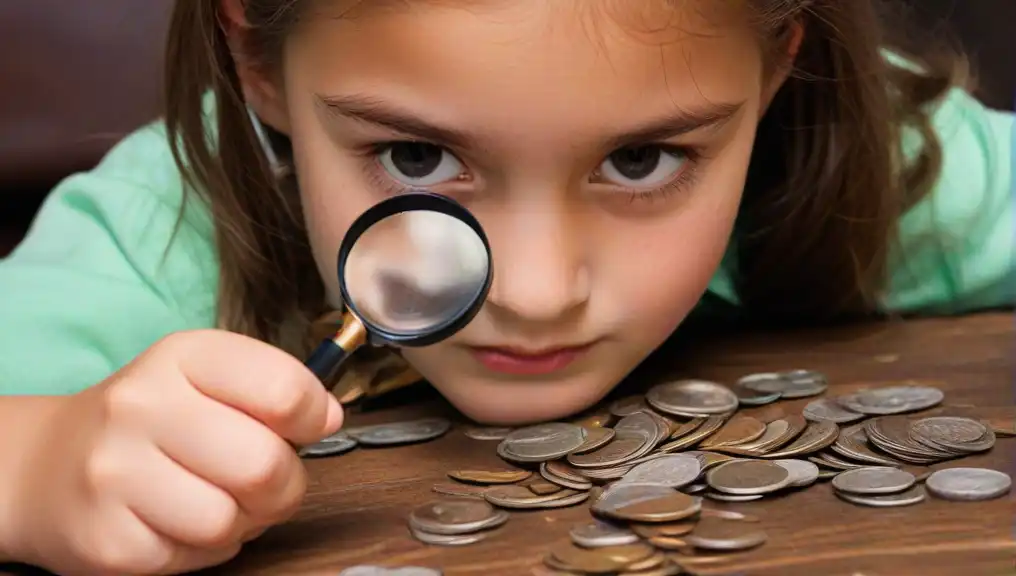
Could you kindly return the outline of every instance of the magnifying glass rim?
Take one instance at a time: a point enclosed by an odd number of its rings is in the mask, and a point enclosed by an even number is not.
[[[407,347],[422,347],[442,341],[449,333],[457,332],[473,319],[481,307],[479,303],[486,299],[492,280],[493,270],[490,246],[486,235],[478,220],[462,205],[450,197],[423,190],[413,190],[386,199],[369,208],[352,223],[341,243],[337,259],[337,271],[341,296],[344,304],[366,327],[371,337],[383,343]],[[482,242],[488,258],[486,276],[482,284],[472,298],[464,308],[464,312],[425,330],[410,334],[391,331],[368,320],[350,297],[343,279],[347,260],[356,242],[367,229],[383,219],[402,213],[423,210],[441,213],[457,218],[469,226]]]

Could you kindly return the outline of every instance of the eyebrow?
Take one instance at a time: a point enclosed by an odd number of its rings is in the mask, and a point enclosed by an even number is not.
[[[418,139],[459,148],[468,148],[479,139],[467,132],[429,122],[407,110],[387,101],[370,95],[356,94],[352,95],[334,96],[317,95],[317,103],[328,116],[350,119],[377,126]],[[665,140],[707,128],[717,129],[736,115],[743,106],[745,102],[712,102],[707,105],[681,110],[668,116],[650,121],[633,129],[609,138],[608,143],[610,149]]]

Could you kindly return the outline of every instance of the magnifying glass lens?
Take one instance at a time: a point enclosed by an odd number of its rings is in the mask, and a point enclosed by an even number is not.
[[[390,335],[411,336],[433,331],[468,312],[474,306],[488,279],[489,255],[484,241],[471,226],[452,215],[431,210],[413,210],[386,216],[364,231],[350,249],[345,261],[344,276],[345,287],[350,303],[364,322]]]

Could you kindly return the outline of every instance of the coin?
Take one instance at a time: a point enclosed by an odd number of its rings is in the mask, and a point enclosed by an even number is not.
[[[464,482],[478,484],[511,484],[523,481],[532,476],[532,472],[520,470],[494,471],[472,470],[455,470],[447,473],[452,478]]]
[[[803,487],[811,485],[817,481],[820,473],[818,466],[811,462],[805,460],[791,459],[780,459],[771,461],[784,468],[789,472],[791,477],[790,486],[795,487]]]
[[[661,457],[635,466],[619,480],[619,483],[644,483],[657,484],[676,489],[687,485],[695,481],[701,473],[702,465],[697,457],[680,454],[669,454]]]
[[[817,395],[826,391],[828,387],[828,383],[826,377],[822,374],[816,371],[799,369],[783,372],[779,375],[785,380],[786,384],[782,391],[782,397],[786,399],[794,399],[807,397]]]
[[[865,414],[860,413],[849,410],[835,400],[827,398],[822,398],[813,401],[806,405],[803,411],[804,418],[814,422],[827,421],[839,424],[850,423],[865,418]]]
[[[598,427],[596,428],[586,428],[586,441],[572,452],[578,454],[589,452],[598,449],[613,439],[616,433],[614,429]]]
[[[446,433],[452,425],[447,419],[439,418],[427,418],[412,421],[369,426],[355,430],[349,430],[349,434],[361,444],[368,446],[383,446],[421,442],[434,439]]]
[[[670,523],[659,523],[645,524],[633,523],[629,525],[630,529],[639,536],[644,538],[661,537],[679,537],[691,532],[697,523],[697,519],[689,519]]]
[[[453,483],[441,483],[433,486],[432,490],[437,493],[450,496],[482,499],[487,487],[483,486],[468,485]]]
[[[523,428],[516,430],[504,438],[498,446],[498,454],[508,460],[523,462],[534,462],[552,460],[566,455],[578,448],[586,441],[586,430],[580,426],[564,423],[550,423]]]
[[[830,446],[833,451],[846,457],[869,464],[885,466],[897,466],[901,463],[887,456],[876,453],[869,447],[865,424],[855,424],[842,429],[835,443]]]
[[[645,450],[647,446],[651,447],[655,437],[650,437],[646,433],[630,432],[621,432],[615,434],[614,438],[603,446],[593,451],[581,454],[573,453],[568,455],[567,460],[573,466],[580,468],[588,468],[607,467],[626,462]]]
[[[898,507],[918,504],[926,499],[926,494],[924,486],[918,484],[905,491],[893,494],[867,495],[852,494],[844,491],[834,490],[834,493],[843,500],[855,504],[872,507]]]
[[[537,495],[548,495],[560,492],[563,488],[561,486],[550,482],[542,482],[538,481],[525,484],[526,487],[532,492]]]
[[[478,532],[470,534],[454,535],[449,535],[437,534],[419,530],[411,526],[409,531],[413,537],[423,543],[431,545],[444,546],[463,546],[472,544],[486,539],[490,534],[486,532]]]
[[[650,523],[655,522],[672,522],[685,519],[698,513],[701,508],[701,498],[677,492],[671,492],[671,494],[653,499],[645,500],[622,506],[604,513],[611,517],[632,522]]]
[[[590,509],[595,513],[609,517],[613,516],[615,511],[621,508],[641,502],[667,497],[675,493],[673,489],[658,485],[646,484],[614,484],[607,487],[593,503]]]
[[[301,448],[298,452],[298,456],[305,458],[322,457],[341,455],[351,450],[357,446],[357,441],[344,432],[339,432],[325,438],[318,442]]]
[[[967,501],[974,501],[995,499],[1008,493],[1011,488],[1011,477],[1005,473],[989,469],[981,468],[960,467],[940,470],[933,473],[928,477],[925,484],[929,492],[936,497],[948,500]]]
[[[729,389],[717,383],[701,380],[680,380],[655,386],[649,390],[646,396],[646,401],[654,408],[664,413],[679,415],[687,414],[696,415],[712,415],[733,412],[737,407],[739,403],[737,396]]]
[[[569,542],[553,548],[548,559],[557,563],[556,568],[598,574],[620,571],[629,565],[652,556],[656,552],[651,546],[641,543],[620,546],[616,546],[586,549]]]
[[[610,405],[609,410],[611,414],[620,418],[631,415],[644,410],[648,408],[643,396],[639,395],[632,395],[615,401]]]
[[[735,445],[747,443],[757,440],[763,435],[767,428],[766,424],[749,416],[735,416],[729,420],[714,434],[702,441],[701,447],[707,449],[718,446]]]
[[[776,491],[789,486],[793,479],[787,469],[772,462],[753,460],[735,460],[720,465],[708,472],[706,478],[710,487],[719,492],[736,495],[758,495]]]
[[[691,533],[685,536],[685,540],[691,545],[701,549],[723,551],[747,550],[762,545],[767,539],[767,535],[761,528],[750,523],[711,517],[702,519]]]
[[[931,448],[961,454],[973,453],[985,451],[994,446],[995,440],[994,432],[980,422],[969,418],[940,416],[920,419],[912,423],[910,429],[911,438],[924,445]]]
[[[487,441],[503,439],[514,430],[514,428],[504,427],[469,427],[463,433],[468,437],[473,439]]]
[[[840,397],[836,400],[846,408],[855,412],[872,415],[888,415],[927,409],[939,404],[945,396],[940,389],[926,385],[914,384],[906,384],[862,391]]]
[[[629,529],[599,520],[594,520],[593,522],[576,526],[569,533],[571,539],[575,544],[587,548],[591,548],[632,544],[639,542],[639,536]]]
[[[915,485],[916,479],[913,474],[893,467],[865,467],[843,472],[832,479],[832,485],[836,490],[858,495],[866,495],[889,494],[902,492]]]
[[[438,570],[421,567],[410,567],[388,568],[379,566],[365,565],[360,565],[347,568],[339,572],[338,576],[442,576],[442,572]]]
[[[409,518],[410,526],[418,530],[432,534],[451,535],[460,535],[496,527],[505,523],[509,517],[507,513],[496,510],[487,502],[476,499],[450,498],[429,503],[419,507],[412,511]]]
[[[780,399],[781,393],[769,393],[756,391],[736,384],[732,389],[739,401],[739,406],[760,406],[772,403]]]
[[[759,494],[743,495],[728,494],[715,491],[707,491],[702,494],[705,497],[713,500],[727,502],[747,502],[762,499],[763,495]]]
[[[778,451],[770,452],[761,456],[768,459],[777,458],[785,458],[813,453],[828,447],[835,442],[839,434],[839,427],[834,422],[828,421],[810,422],[803,432],[791,443],[782,447]]]
[[[774,394],[781,395],[786,383],[781,374],[774,372],[758,373],[746,375],[738,380],[736,384],[737,387],[744,388],[765,394]]]

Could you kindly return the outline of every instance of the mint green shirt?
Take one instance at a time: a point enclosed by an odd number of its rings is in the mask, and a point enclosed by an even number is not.
[[[66,178],[48,197],[23,243],[0,265],[0,394],[63,394],[76,392],[104,379],[163,336],[179,330],[214,327],[219,263],[209,213],[199,202],[190,202],[180,231],[169,245],[182,197],[182,179],[173,162],[163,126],[157,122],[134,133],[116,146],[94,170]],[[949,313],[1016,303],[1016,197],[1012,167],[1016,162],[1016,125],[1013,114],[990,110],[957,88],[939,105],[933,122],[945,148],[944,167],[932,194],[905,215],[900,224],[903,245],[937,232],[945,235],[908,256],[906,264],[893,269],[884,306],[893,311]],[[736,304],[729,276],[721,267],[708,290]],[[904,143],[906,152],[916,150],[919,138],[911,133]]]

